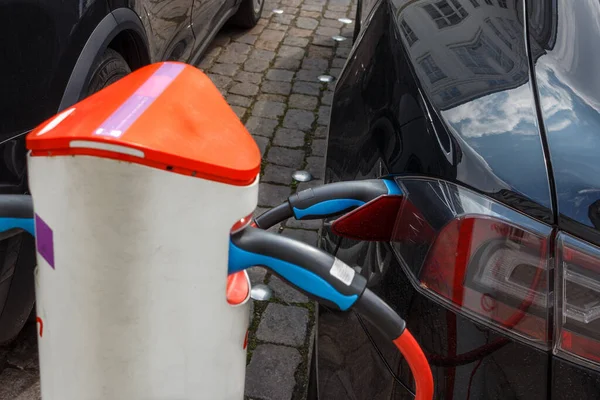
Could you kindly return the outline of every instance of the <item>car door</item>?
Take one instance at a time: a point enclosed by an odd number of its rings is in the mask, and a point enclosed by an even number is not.
[[[185,62],[189,61],[195,43],[195,39],[191,25],[192,9],[192,0],[108,0],[112,10],[124,7],[133,9],[141,19],[147,34],[152,62],[165,61],[178,61]]]
[[[222,19],[228,17],[227,12],[232,7],[236,0],[193,0],[192,27],[197,41],[196,46],[200,48],[205,48],[209,39],[215,34],[214,30],[218,27],[222,25]]]

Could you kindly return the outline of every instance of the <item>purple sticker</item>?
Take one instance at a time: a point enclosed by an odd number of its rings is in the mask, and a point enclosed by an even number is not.
[[[53,233],[52,230],[36,213],[35,218],[35,229],[37,250],[40,255],[44,258],[53,269],[55,268],[54,261]]]
[[[124,133],[148,108],[159,95],[166,89],[185,67],[185,64],[165,63],[154,73],[109,117],[94,131],[96,135],[108,136],[116,138],[121,137]]]

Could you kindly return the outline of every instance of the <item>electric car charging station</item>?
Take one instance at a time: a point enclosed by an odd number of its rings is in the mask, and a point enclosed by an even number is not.
[[[281,205],[252,220],[257,203],[261,160],[258,146],[207,76],[192,66],[168,62],[146,66],[55,116],[27,135],[31,196],[16,196],[0,216],[1,230],[26,229],[34,220],[38,263],[35,276],[42,400],[123,399],[243,399],[244,390],[250,285],[245,269],[260,264],[313,299],[343,312],[353,308],[379,327],[404,355],[414,375],[418,400],[433,398],[433,380],[427,359],[406,328],[404,320],[367,287],[367,279],[340,260],[314,247],[264,230],[288,218],[315,219],[341,214],[336,232],[351,235],[361,208],[369,204],[379,208],[402,203],[402,191],[391,178],[336,183],[296,193]]]

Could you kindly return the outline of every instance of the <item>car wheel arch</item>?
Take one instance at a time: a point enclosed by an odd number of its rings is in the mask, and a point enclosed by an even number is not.
[[[119,52],[125,59],[133,70],[150,63],[151,59],[148,48],[148,38],[138,15],[132,10],[128,8],[119,8],[106,15],[97,25],[83,47],[72,70],[63,94],[58,110],[59,112],[80,101],[90,80],[94,62],[109,48]]]

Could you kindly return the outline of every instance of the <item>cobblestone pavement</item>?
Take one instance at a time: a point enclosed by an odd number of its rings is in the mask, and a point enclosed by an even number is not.
[[[338,76],[349,53],[354,25],[340,22],[340,18],[354,18],[356,11],[355,0],[267,0],[259,25],[248,32],[225,27],[219,34],[199,65],[211,78],[255,139],[263,155],[258,214],[279,204],[295,191],[322,183],[327,127],[335,83],[320,83],[319,75]],[[263,269],[255,268],[250,271],[252,283],[267,283],[275,294],[269,302],[256,302],[251,305],[251,315],[246,386],[247,400],[300,400],[306,397],[308,370],[315,320],[313,303],[304,295],[294,290]],[[0,400],[39,400],[39,383],[35,323],[30,323],[14,343],[0,348]],[[289,221],[271,230],[312,244],[316,243],[320,222]],[[291,178],[295,170],[308,170],[315,179],[307,183],[298,183]],[[336,42],[332,36],[343,35],[347,40]]]

